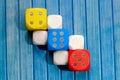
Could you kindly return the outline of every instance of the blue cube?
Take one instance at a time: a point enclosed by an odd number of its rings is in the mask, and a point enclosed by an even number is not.
[[[69,34],[67,30],[65,29],[49,29],[48,32],[48,50],[68,50],[69,36]]]

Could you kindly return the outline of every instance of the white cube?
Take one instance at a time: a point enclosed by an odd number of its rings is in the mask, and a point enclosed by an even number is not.
[[[84,37],[81,35],[73,35],[69,36],[69,49],[73,50],[78,49],[84,49]]]
[[[47,41],[47,31],[34,31],[33,34],[33,44],[38,45],[45,45]]]
[[[53,61],[55,65],[67,65],[68,61],[68,51],[57,51],[53,53]]]
[[[62,16],[60,15],[49,15],[48,18],[48,29],[61,29],[62,27]]]

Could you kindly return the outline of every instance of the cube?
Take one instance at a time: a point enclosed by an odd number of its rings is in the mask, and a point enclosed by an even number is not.
[[[68,48],[68,44],[69,40],[68,35],[69,37],[68,31],[65,29],[51,29],[49,30],[48,31],[48,50],[67,50]]]
[[[47,39],[47,31],[34,31],[33,34],[33,44],[38,45],[46,45]]]
[[[53,53],[53,61],[55,65],[67,65],[68,61],[68,51],[57,51]]]
[[[48,18],[48,29],[61,29],[62,27],[62,16],[60,15],[49,15]]]
[[[26,28],[31,31],[36,30],[46,30],[47,28],[47,10],[44,8],[30,8],[26,10],[26,16],[25,14],[26,20]]]
[[[71,50],[69,51],[68,60],[68,66],[70,70],[75,71],[88,71],[90,68],[90,52],[87,50],[82,50],[78,49],[80,50]]]
[[[81,35],[73,35],[69,36],[69,49],[73,50],[78,49],[84,49],[84,37]]]

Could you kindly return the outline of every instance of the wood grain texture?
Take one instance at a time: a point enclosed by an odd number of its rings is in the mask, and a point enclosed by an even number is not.
[[[5,15],[5,2],[6,1],[2,0],[0,2],[0,15],[2,15],[0,19],[0,80],[6,80],[6,63],[7,65],[6,60],[7,60],[6,57],[6,27],[5,20],[6,22]]]
[[[18,9],[18,0],[6,0],[6,27],[7,31],[6,35],[7,41],[7,76],[8,80],[20,80],[20,62],[19,58],[20,60],[19,56],[20,54],[19,45],[19,22],[18,17],[19,19],[18,15],[19,17],[18,12],[19,14]]]
[[[116,76],[115,74],[116,80],[120,80],[120,1],[118,0],[113,0],[112,4],[113,3],[112,5],[114,6],[112,6],[113,10],[113,17],[114,27],[113,25],[114,29],[113,28],[114,31],[114,44],[115,52],[114,50],[115,58],[115,70]]]
[[[33,68],[34,72],[34,80],[47,80],[47,61],[46,54],[46,50],[43,50],[47,48],[42,49],[42,47],[43,46],[39,47],[35,45],[34,44],[33,49],[34,63],[34,70]],[[40,8],[42,7],[45,8],[46,5],[45,0],[32,0],[33,6],[32,4],[33,8],[35,7]]]
[[[0,17],[1,15],[0,22],[0,80],[120,80],[120,0],[0,0]],[[70,35],[72,34],[76,34],[83,35],[85,39],[85,49],[86,49],[90,50],[91,60],[91,67],[89,72],[75,72],[69,71],[67,67],[59,67],[53,64],[53,52],[48,52],[46,46],[37,46],[32,44],[32,32],[28,32],[25,27],[25,10],[30,7],[47,8],[48,14],[48,15],[53,14],[61,14],[63,18],[63,28],[68,29]]]
[[[53,52],[49,52],[48,50],[47,54],[47,58],[48,72],[48,77],[47,75],[48,79],[49,80],[61,80],[61,71],[55,64],[54,66],[53,59]],[[60,0],[46,0],[46,6],[48,13],[48,15],[55,14],[59,14],[59,6],[58,1]],[[53,76],[54,75],[56,76]]]
[[[97,80],[101,80],[101,74],[102,76],[101,71],[101,58],[100,43],[100,36],[99,21],[99,7],[98,0],[90,0],[92,1],[86,0],[86,11],[87,15],[86,13],[87,19],[87,39],[86,37],[87,41],[87,46],[89,51],[90,49],[91,64],[91,68],[89,72],[89,80],[94,80],[92,79]]]
[[[20,68],[21,72],[21,75],[20,73],[21,77],[21,80],[33,80],[33,48],[32,41],[31,43],[32,37],[31,38],[32,34],[26,30],[25,21],[25,13],[26,9],[31,7],[32,3],[30,0],[19,0],[19,20],[20,26],[19,24],[20,38],[20,64],[21,70]]]
[[[101,48],[101,56],[102,60],[101,58],[102,64],[102,80],[115,80],[115,69],[114,64],[115,66],[114,61],[114,51],[113,36],[113,28],[112,13],[112,2],[111,0],[107,1],[109,0],[100,0],[99,3],[99,9],[100,13],[99,11],[100,17],[100,32]]]

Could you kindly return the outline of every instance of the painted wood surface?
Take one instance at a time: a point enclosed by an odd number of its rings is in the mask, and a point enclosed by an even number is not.
[[[0,17],[1,15],[0,22],[0,80],[120,80],[120,0],[0,0]],[[72,72],[68,70],[67,66],[62,66],[64,67],[54,65],[53,62],[53,53],[46,50],[46,45],[45,47],[37,46],[32,44],[32,32],[27,31],[25,27],[25,9],[32,7],[37,7],[41,8],[42,7],[47,8],[48,14],[48,15],[53,14],[58,14],[62,15],[63,19],[63,28],[68,29],[70,35],[75,34],[84,35],[85,41],[85,49],[89,49],[91,53],[91,67],[90,71],[86,72]]]
[[[6,57],[7,63],[7,79],[10,80],[20,80],[20,47],[19,43],[20,39],[19,34],[19,16],[18,3],[19,5],[18,0],[6,0],[6,34],[7,44],[6,42],[7,48],[6,46],[7,50],[7,59]]]
[[[31,7],[33,5],[31,3],[33,2],[29,0],[23,1],[25,0],[19,0],[19,30],[21,31],[19,31],[20,45],[19,43],[20,47],[20,57],[19,55],[20,59],[20,74],[21,72],[20,76],[21,76],[20,80],[33,80],[33,46],[31,40],[32,42],[32,37],[31,39],[32,34],[30,32],[26,31],[25,24],[25,18],[24,20],[25,15],[25,11],[26,9]]]
[[[7,60],[6,57],[7,59],[6,48],[6,26],[5,28],[6,24],[4,23],[6,23],[5,19],[6,21],[5,17],[6,19],[5,12],[5,2],[6,1],[2,0],[0,2],[0,15],[2,15],[0,19],[0,80],[7,80],[7,74],[6,76],[7,72],[6,68],[7,66],[6,67],[7,62],[6,64]]]

